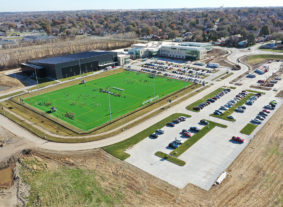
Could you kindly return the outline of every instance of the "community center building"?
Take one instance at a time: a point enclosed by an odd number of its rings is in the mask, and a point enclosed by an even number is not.
[[[101,52],[95,51],[88,52],[84,52],[61,56],[47,58],[28,61],[25,63],[21,64],[22,71],[27,74],[36,75],[41,78],[48,77],[55,79],[60,79],[69,77],[81,74],[100,70],[110,66],[117,66],[118,62],[117,53],[115,52],[110,52],[106,51]]]

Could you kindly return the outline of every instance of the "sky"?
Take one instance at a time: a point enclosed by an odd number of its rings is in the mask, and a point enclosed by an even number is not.
[[[193,8],[214,7],[218,7],[222,6],[227,7],[270,7],[283,6],[283,0],[136,0],[72,0],[0,0],[0,12],[21,11],[46,11],[69,10],[85,10],[108,9],[134,9],[167,8]]]

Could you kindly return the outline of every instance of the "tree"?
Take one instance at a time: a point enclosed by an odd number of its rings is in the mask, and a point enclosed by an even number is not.
[[[265,25],[261,28],[260,32],[260,36],[265,36],[270,34],[270,31],[269,26]]]
[[[254,45],[256,43],[255,36],[253,33],[249,33],[247,37],[248,42],[248,46]]]

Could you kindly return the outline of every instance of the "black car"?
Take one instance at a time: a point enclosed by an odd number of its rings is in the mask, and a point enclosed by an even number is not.
[[[207,123],[209,122],[205,120],[201,120],[200,123],[200,124],[205,125],[209,124]]]
[[[155,133],[154,133],[150,135],[150,138],[154,138],[154,139],[158,138],[158,135]]]
[[[190,131],[195,132],[199,132],[200,130],[196,127],[190,127]]]
[[[177,119],[172,121],[174,122],[173,123],[177,124],[181,122]]]
[[[170,122],[166,124],[166,125],[170,127],[174,127],[176,125],[174,123]]]

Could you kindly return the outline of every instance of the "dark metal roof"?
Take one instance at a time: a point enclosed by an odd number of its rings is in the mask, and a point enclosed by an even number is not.
[[[20,64],[31,68],[39,70],[44,68],[41,66],[36,65],[27,63],[24,63]]]
[[[55,57],[41,59],[29,61],[29,63],[34,64],[57,64],[69,62],[74,61],[79,61],[79,60],[93,57],[108,54],[114,54],[114,52],[97,52],[91,51],[89,52],[85,52],[72,54],[63,56],[59,56]]]

